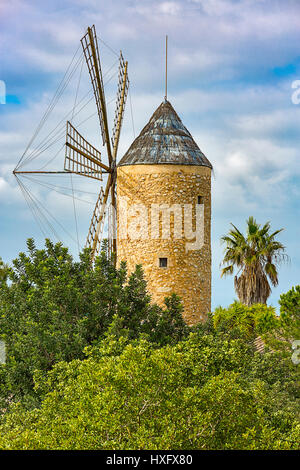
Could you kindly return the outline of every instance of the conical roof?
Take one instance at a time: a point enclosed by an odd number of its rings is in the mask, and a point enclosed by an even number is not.
[[[204,166],[212,168],[212,165],[201,151],[168,100],[164,100],[154,113],[148,123],[143,129],[140,134],[134,141],[117,166],[141,164],[162,164],[193,165]]]

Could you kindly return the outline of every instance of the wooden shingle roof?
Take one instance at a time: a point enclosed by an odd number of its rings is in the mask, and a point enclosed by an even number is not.
[[[197,165],[212,168],[212,165],[199,148],[191,135],[184,125],[169,101],[164,101],[157,109],[139,135],[134,141],[117,166],[141,164],[163,164],[186,165]]]

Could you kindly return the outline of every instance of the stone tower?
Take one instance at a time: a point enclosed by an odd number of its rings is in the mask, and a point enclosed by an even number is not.
[[[211,177],[212,165],[201,151],[169,102],[165,100],[156,110],[149,121],[118,164],[117,174],[118,226],[118,262],[126,259],[129,272],[135,269],[136,264],[142,264],[150,293],[154,302],[162,305],[164,298],[174,292],[181,297],[184,305],[184,318],[188,324],[194,324],[204,319],[211,307]]]

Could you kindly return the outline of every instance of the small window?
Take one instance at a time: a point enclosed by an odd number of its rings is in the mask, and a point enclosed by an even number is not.
[[[197,199],[198,200],[198,204],[203,204],[204,203],[204,199],[202,195],[201,197],[200,194]]]
[[[168,262],[167,258],[159,258],[159,267],[161,267],[166,268],[168,264]]]

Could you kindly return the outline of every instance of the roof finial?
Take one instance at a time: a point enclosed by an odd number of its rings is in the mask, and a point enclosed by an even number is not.
[[[165,52],[165,101],[167,101],[167,64],[168,54],[168,36],[166,35]]]

